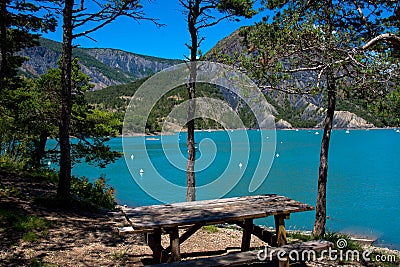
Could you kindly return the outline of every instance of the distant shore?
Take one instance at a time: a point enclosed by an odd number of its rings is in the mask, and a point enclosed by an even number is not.
[[[123,135],[119,135],[115,137],[140,137],[147,136],[145,137],[154,136],[166,136],[175,135],[181,133],[186,133],[187,131],[188,130],[184,129],[183,130],[175,132],[164,132],[142,133],[130,133]],[[373,127],[371,128],[334,128],[333,131],[358,131],[381,130],[390,130],[399,131],[400,134],[400,127],[387,127],[383,128],[377,127]],[[199,130],[195,130],[195,132],[210,132],[233,131],[245,131],[243,130],[250,131],[256,131],[259,129],[227,129],[229,130],[221,129],[197,129]],[[282,128],[280,129],[272,129],[270,130],[283,131],[318,131],[325,130],[322,128]]]

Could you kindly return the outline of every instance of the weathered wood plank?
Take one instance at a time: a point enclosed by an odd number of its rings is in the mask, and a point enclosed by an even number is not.
[[[248,218],[260,218],[272,215],[304,211],[314,209],[311,206],[295,201],[283,196],[271,195],[262,195],[260,196],[241,197],[222,199],[190,202],[148,206],[133,208],[123,207],[122,211],[135,230],[146,229],[150,229],[158,227],[170,227],[182,225],[196,224],[202,222],[212,223],[225,222],[231,220],[242,220]],[[175,216],[170,216],[172,214]]]
[[[124,235],[130,233],[128,234],[135,233],[135,231],[132,226],[127,226],[129,227],[121,227],[117,228],[118,234],[120,235]]]

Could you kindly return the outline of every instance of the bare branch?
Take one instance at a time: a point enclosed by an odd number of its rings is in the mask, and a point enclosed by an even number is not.
[[[283,72],[288,73],[301,72],[308,71],[312,71],[324,69],[327,67],[323,65],[317,65],[319,66],[311,67],[307,67],[299,68],[295,69],[283,70]]]
[[[374,30],[371,27],[368,22],[368,21],[359,5],[358,6],[357,0],[353,0],[353,2],[361,18],[361,20],[370,33],[370,34],[374,35],[376,34]]]
[[[223,20],[234,16],[232,15],[227,15],[223,17],[222,17],[217,20],[210,23],[206,23],[200,26],[198,26],[198,30],[204,28],[213,26],[217,24]]]
[[[385,42],[388,41],[395,45],[400,47],[400,37],[394,34],[390,33],[387,33],[379,35],[372,39],[363,46],[362,49],[365,50],[372,48],[372,47],[381,42]]]
[[[291,89],[285,89],[278,87],[267,85],[258,85],[258,87],[262,90],[274,90],[282,92],[287,94],[298,95],[309,95],[309,92],[307,91],[300,91],[295,89],[297,88]]]

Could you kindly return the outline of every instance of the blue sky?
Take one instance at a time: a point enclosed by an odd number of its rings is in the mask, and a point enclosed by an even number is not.
[[[139,54],[167,58],[184,59],[184,55],[189,55],[189,50],[184,44],[190,40],[184,15],[182,13],[183,8],[180,5],[178,0],[157,0],[150,3],[143,1],[144,5],[144,11],[148,17],[158,18],[160,23],[167,24],[163,28],[158,28],[152,23],[148,21],[143,21],[137,22],[127,18],[120,18],[113,23],[91,34],[90,37],[94,38],[97,42],[84,37],[78,39],[74,42],[86,48],[112,48],[119,49]],[[206,52],[214,46],[218,41],[227,36],[241,26],[255,24],[253,23],[261,20],[263,14],[259,14],[251,19],[243,19],[239,22],[224,21],[215,26],[201,30],[200,35],[207,38],[201,44],[200,50]],[[43,37],[62,42],[62,29],[60,24],[57,31],[53,33],[44,34]]]

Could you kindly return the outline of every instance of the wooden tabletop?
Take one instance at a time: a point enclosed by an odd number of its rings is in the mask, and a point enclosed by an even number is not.
[[[123,207],[122,210],[134,230],[151,230],[157,228],[164,228],[202,223],[203,224],[211,224],[239,220],[260,218],[272,215],[282,215],[315,209],[311,206],[291,199],[284,196],[270,194],[268,195],[261,195],[199,201],[137,207],[135,208]]]

